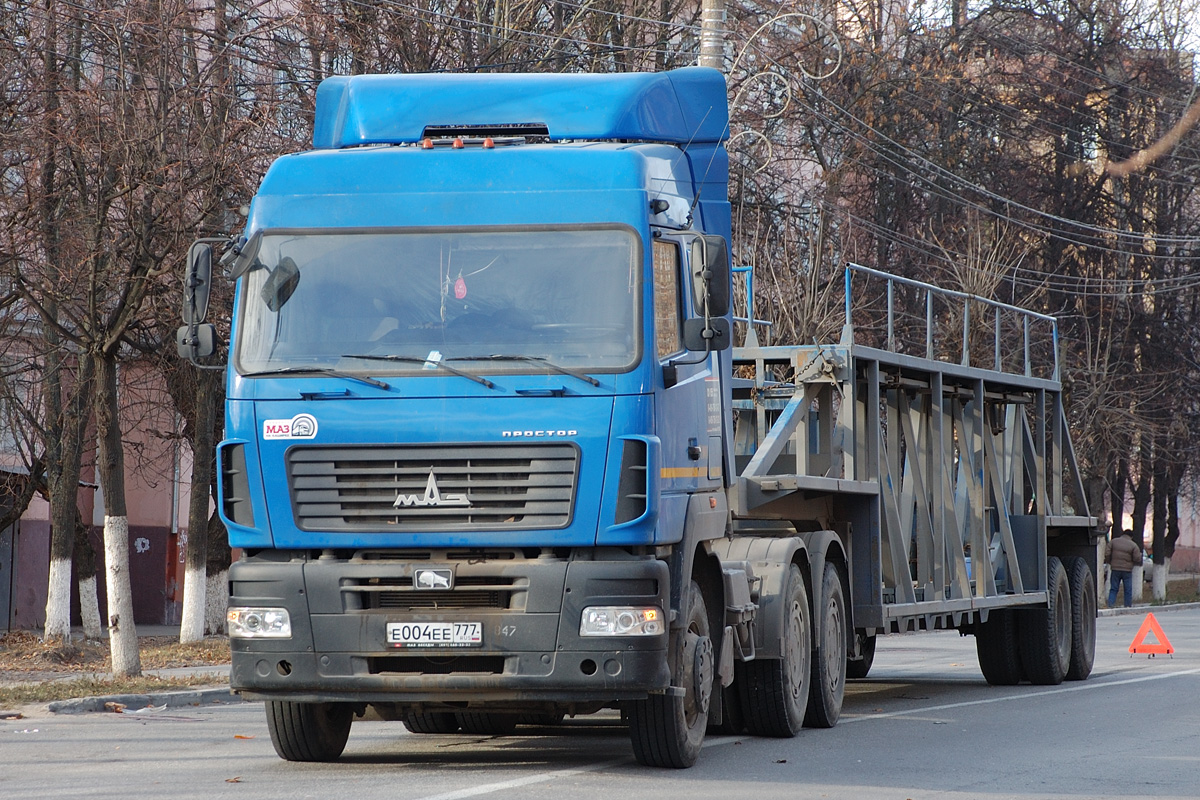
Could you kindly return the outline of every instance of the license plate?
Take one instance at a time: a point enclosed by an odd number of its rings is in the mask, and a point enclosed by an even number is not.
[[[473,647],[482,645],[482,622],[393,622],[386,625],[386,638],[388,646],[397,647]]]

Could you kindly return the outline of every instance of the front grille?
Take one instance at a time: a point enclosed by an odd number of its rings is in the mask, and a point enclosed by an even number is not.
[[[377,609],[419,611],[434,610],[510,609],[514,583],[513,578],[464,576],[456,578],[454,590],[424,590],[414,589],[410,578],[374,578],[362,581],[353,581],[342,587],[344,592],[359,595],[362,609],[372,610]]]
[[[311,531],[402,532],[547,529],[562,528],[570,524],[578,470],[578,448],[571,443],[527,445],[300,446],[287,451],[286,465],[295,521],[299,529]]]

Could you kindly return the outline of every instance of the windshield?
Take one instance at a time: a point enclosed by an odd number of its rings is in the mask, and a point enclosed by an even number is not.
[[[436,364],[453,360],[460,370],[499,372],[546,372],[546,363],[574,370],[613,372],[629,369],[638,359],[640,251],[637,235],[626,228],[392,232],[266,232],[254,266],[245,276],[236,363],[243,374],[290,368],[328,368],[384,374],[431,370],[428,374],[443,374]]]

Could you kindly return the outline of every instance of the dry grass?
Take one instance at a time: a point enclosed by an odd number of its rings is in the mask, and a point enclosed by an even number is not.
[[[108,643],[77,640],[66,643],[45,643],[34,633],[26,631],[14,631],[0,636],[0,673],[94,673],[111,671]],[[143,669],[153,669],[227,664],[230,660],[230,647],[226,637],[209,637],[198,643],[181,644],[173,637],[139,637],[139,647]]]

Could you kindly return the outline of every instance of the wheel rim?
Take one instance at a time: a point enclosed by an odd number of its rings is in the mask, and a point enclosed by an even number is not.
[[[830,692],[836,694],[843,678],[843,672],[842,667],[845,663],[846,654],[842,632],[842,611],[839,603],[831,595],[826,609],[823,648],[825,659],[827,684]]]
[[[806,688],[804,684],[804,679],[808,671],[808,665],[806,655],[806,648],[801,644],[804,640],[802,625],[802,611],[798,600],[793,600],[789,615],[786,645],[787,649],[784,668],[788,670],[789,689],[794,703],[800,699],[802,694],[806,695]]]

